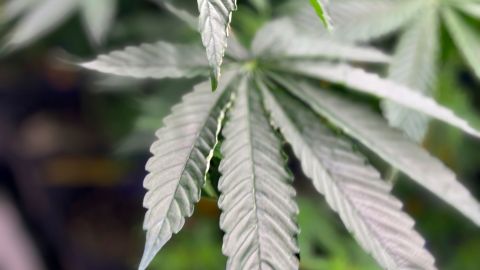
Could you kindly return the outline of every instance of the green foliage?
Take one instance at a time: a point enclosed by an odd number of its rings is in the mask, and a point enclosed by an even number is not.
[[[286,178],[279,153],[281,149],[260,104],[263,99],[274,124],[292,147],[305,172],[312,180],[317,190],[324,195],[332,208],[338,212],[343,222],[364,249],[372,255],[381,266],[387,269],[399,269],[405,267],[435,269],[432,256],[423,246],[425,242],[413,228],[413,221],[401,210],[402,204],[389,193],[391,186],[381,180],[381,176],[347,140],[336,137],[335,133],[328,130],[331,124],[376,154],[458,209],[476,223],[480,224],[480,205],[455,178],[453,173],[419,147],[383,122],[377,115],[346,99],[318,88],[309,78],[341,84],[347,88],[378,97],[449,123],[475,136],[479,133],[445,107],[407,87],[382,78],[363,69],[330,64],[324,59],[339,59],[379,63],[388,58],[373,50],[350,45],[340,53],[336,50],[321,50],[312,45],[318,37],[300,34],[288,19],[267,24],[259,30],[252,43],[252,54],[237,44],[224,68],[240,77],[235,80],[223,78],[219,90],[209,98],[202,96],[197,99],[211,102],[197,107],[189,95],[167,120],[167,125],[157,132],[159,140],[153,147],[154,156],[147,165],[150,174],[144,182],[149,191],[146,196],[147,213],[145,227],[148,231],[144,258],[140,268],[144,269],[167,240],[183,226],[183,218],[190,216],[208,172],[208,167],[216,138],[191,137],[200,139],[188,144],[189,134],[216,134],[221,126],[225,125],[221,152],[219,192],[220,198],[219,205],[223,212],[220,226],[225,232],[223,251],[229,258],[226,269],[260,268],[266,263],[276,268],[297,269],[298,265],[295,255],[298,251],[295,242],[297,231],[294,219],[296,208],[291,197],[293,193],[287,181],[274,182]],[[156,61],[151,61],[146,65],[137,65],[135,74],[140,74],[155,77],[155,66],[167,70],[182,70],[182,63],[155,57]],[[128,60],[152,50],[156,55],[171,54],[164,49],[144,46],[121,51],[122,69],[131,69],[136,61]],[[115,66],[111,60],[120,53],[114,53],[109,57],[102,57],[83,66],[109,73]],[[231,90],[234,106],[225,121],[221,121],[221,111],[229,108],[226,104],[218,106],[215,100],[227,100]],[[200,158],[180,159],[182,151],[202,147]],[[278,104],[273,95],[286,90],[300,99],[286,95]],[[179,169],[193,167],[192,172],[169,173],[179,165]],[[175,208],[166,208],[169,204],[163,202],[169,197],[173,198]],[[217,123],[207,128],[204,132],[201,123]],[[189,73],[174,73],[181,77],[189,77]],[[288,39],[281,35],[282,31],[288,32]],[[245,55],[254,55],[253,59],[244,59]],[[202,115],[212,120],[200,120]],[[174,154],[165,158],[165,152]],[[204,83],[199,89],[206,91]],[[361,52],[357,58],[353,52]],[[176,47],[162,42],[167,47]],[[326,120],[329,125],[320,124]]]
[[[164,125],[156,132],[157,140],[151,147],[152,156],[145,167],[149,173],[144,182],[147,193],[143,202],[147,212],[144,223],[147,236],[144,255],[139,268],[144,270],[152,263],[163,267],[168,260],[155,262],[154,258],[174,234],[180,231],[200,200],[202,190],[213,198],[219,195],[220,227],[225,232],[222,249],[227,258],[226,269],[289,269],[325,267],[351,269],[355,262],[345,264],[318,257],[312,246],[322,244],[328,251],[351,257],[350,242],[345,246],[333,237],[335,230],[321,221],[314,225],[305,221],[305,215],[317,221],[318,215],[306,202],[297,224],[298,209],[291,177],[285,164],[284,145],[289,145],[316,191],[321,194],[362,248],[373,257],[378,265],[386,269],[436,269],[433,257],[425,247],[425,239],[414,229],[414,221],[403,209],[403,204],[391,194],[392,186],[367,157],[374,156],[410,178],[449,204],[478,226],[480,222],[480,204],[460,182],[453,172],[419,145],[426,132],[429,117],[440,120],[472,136],[480,137],[479,131],[451,110],[425,94],[433,95],[431,89],[435,84],[440,20],[444,20],[457,46],[475,72],[477,33],[456,14],[472,1],[428,1],[346,0],[332,1],[329,7],[336,31],[328,37],[307,17],[298,18],[305,10],[268,21],[258,30],[255,22],[263,22],[270,14],[278,14],[277,9],[266,1],[250,1],[249,12],[237,12],[246,16],[257,13],[262,16],[240,31],[231,31],[230,21],[237,4],[235,0],[198,0],[201,40],[206,50],[202,49],[199,40],[190,43],[161,41],[114,51],[81,65],[86,68],[112,75],[136,78],[200,80],[164,120]],[[26,44],[61,21],[78,7],[70,0],[61,4],[58,13],[51,10],[51,3],[20,22],[9,44]],[[103,6],[97,10],[84,8],[93,41],[101,41],[113,17],[113,7]],[[356,43],[384,36],[401,28],[403,30],[393,58],[378,49]],[[194,16],[172,1],[159,1],[159,4],[192,28],[196,27]],[[328,25],[328,20],[320,1],[311,1],[322,21]],[[365,100],[382,107],[387,120],[365,104]],[[373,268],[372,263],[359,255],[352,255],[358,263]],[[160,111],[142,120],[150,129]],[[376,74],[386,63],[390,65],[387,78]],[[18,16],[27,10],[27,5],[12,5]],[[192,268],[193,257],[177,267]],[[217,269],[219,261],[212,261],[208,269]],[[172,90],[181,89],[180,83],[173,81]],[[411,138],[387,124],[402,128]],[[299,234],[299,224],[305,227],[305,235]],[[42,21],[48,12],[53,12],[51,17]],[[428,10],[423,17],[417,16],[424,10]],[[211,84],[206,81],[210,70]],[[298,252],[306,256],[299,260]],[[240,9],[247,8],[242,1]],[[224,74],[220,77],[221,64]]]

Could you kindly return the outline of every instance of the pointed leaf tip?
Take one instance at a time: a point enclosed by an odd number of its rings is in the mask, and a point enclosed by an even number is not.
[[[321,21],[326,29],[330,31],[332,30],[331,20],[327,12],[325,10],[324,5],[321,1],[323,0],[310,0],[310,2]]]
[[[146,242],[148,243],[145,246],[145,248],[138,270],[146,270],[147,268],[153,260],[159,249],[157,250],[154,249],[153,243],[149,242],[151,243]]]
[[[229,29],[233,11],[237,9],[236,0],[224,0],[220,1],[214,0],[197,0],[199,13],[199,30],[201,34],[203,44],[207,53],[207,58],[213,73],[215,74],[215,80],[212,80],[212,86],[216,85],[216,81],[220,78],[220,70],[228,43]]]
[[[217,89],[218,85],[219,74],[212,70],[211,70],[210,75],[211,87],[213,93],[216,89]]]

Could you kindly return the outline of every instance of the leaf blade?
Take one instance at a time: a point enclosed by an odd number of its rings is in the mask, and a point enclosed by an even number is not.
[[[468,24],[454,11],[450,9],[446,9],[442,12],[445,20],[446,26],[456,45],[459,49],[462,54],[465,61],[467,62],[477,78],[480,79],[480,38],[474,28],[473,28]]]
[[[205,177],[214,148],[217,142],[217,138],[225,111],[230,101],[230,93],[228,86],[234,74],[229,74],[224,80],[216,93],[212,94],[207,82],[197,86],[192,93],[186,95],[181,103],[172,109],[172,114],[164,120],[165,126],[157,131],[156,135],[158,139],[151,147],[152,157],[147,163],[146,168],[149,173],[144,181],[144,186],[148,191],[144,199],[144,206],[148,209],[144,221],[144,228],[147,232],[145,251],[138,269],[145,270],[156,254],[171,237],[174,233],[178,233],[184,225],[185,219],[193,214],[193,207],[200,199],[201,189],[205,182]]]
[[[276,77],[275,79],[294,95],[310,106],[314,111],[327,119],[347,134],[354,138],[377,154],[381,158],[408,176],[414,181],[428,190],[452,206],[480,227],[480,204],[472,195],[456,178],[455,174],[438,160],[431,156],[428,152],[396,130],[392,128],[380,117],[371,111],[355,103],[323,90],[315,89],[304,83],[297,87],[286,81]]]
[[[94,0],[83,0],[79,2],[83,23],[92,42],[97,45],[102,43],[109,30],[112,25],[116,11],[116,0],[104,0],[100,1]]]
[[[403,1],[375,0],[337,0],[329,2],[329,14],[332,19],[332,23],[335,27],[335,31],[331,34],[341,40],[353,42],[366,42],[389,34],[398,30],[412,19],[425,5],[426,1],[409,0]],[[311,24],[312,20],[316,19],[316,15],[308,9],[303,8],[299,10],[294,16],[299,27],[307,32],[319,33],[318,26]],[[328,35],[326,32],[319,32],[324,36]]]
[[[388,79],[399,83],[428,96],[432,96],[434,86],[436,78],[436,72],[437,54],[439,50],[438,40],[439,34],[438,11],[434,8],[430,10],[426,10],[424,15],[416,19],[405,31],[402,35],[398,43],[392,62],[390,63]],[[402,129],[409,137],[418,142],[422,141],[428,130],[429,118],[423,114],[407,109],[392,102],[384,101],[382,107],[384,115],[392,126]]]
[[[380,174],[371,166],[366,163],[366,159],[355,151],[349,142],[338,137],[322,125],[318,117],[301,103],[290,98],[285,95],[272,95],[267,89],[263,88],[266,106],[271,113],[274,120],[292,147],[295,154],[300,160],[304,173],[312,180],[317,191],[325,195],[327,201],[332,209],[338,213],[347,228],[355,237],[362,247],[374,257],[380,265],[386,269],[434,269],[434,259],[424,247],[425,242],[421,236],[413,230],[413,220],[401,210],[402,204],[390,194],[391,186],[380,178]]]
[[[460,9],[463,12],[475,18],[480,19],[480,3],[476,3],[473,1],[469,2],[463,2],[453,3],[456,4],[456,8]]]
[[[47,0],[45,1],[39,2],[32,6],[21,20],[9,34],[5,47],[8,49],[15,49],[24,47],[42,36],[46,34],[67,18],[77,7],[77,0]]]
[[[212,88],[215,89],[220,76],[220,69],[228,42],[229,30],[231,18],[233,11],[236,10],[236,0],[197,0],[199,12],[200,12],[199,21],[199,29],[201,33],[203,43],[207,52],[207,56],[211,69]]]
[[[295,26],[292,20],[285,18],[281,18],[268,23],[259,30],[252,43],[252,48],[254,55],[260,58],[274,58],[294,60],[303,59],[307,59],[316,60],[321,58],[359,62],[380,63],[385,63],[390,61],[390,57],[381,51],[372,47],[355,45],[306,33],[301,33]]]
[[[190,78],[205,74],[208,64],[204,56],[203,50],[200,46],[179,44],[173,44],[165,42],[159,42],[150,44],[143,44],[137,47],[128,47],[122,50],[114,51],[108,54],[101,55],[92,61],[80,64],[82,67],[100,72],[105,73],[136,78],[153,78],[157,79],[170,78],[181,78],[183,77]]]
[[[224,157],[221,162],[219,169],[222,174],[219,184],[220,195],[219,206],[222,210],[220,226],[225,233],[222,251],[229,257],[226,269],[298,269],[299,263],[295,255],[298,251],[298,246],[294,237],[298,234],[296,219],[298,208],[294,200],[295,191],[291,185],[292,178],[285,169],[285,160],[281,153],[281,143],[271,127],[262,106],[259,93],[250,87],[245,79],[240,85],[233,109],[230,114],[230,119],[223,132],[225,140],[222,144],[221,150]]]
[[[433,99],[425,96],[409,88],[391,81],[381,78],[377,74],[371,73],[359,68],[355,68],[344,64],[334,65],[328,64],[306,63],[297,63],[284,68],[286,70],[299,74],[318,79],[328,81],[346,86],[350,89],[366,94],[375,96],[379,98],[391,101],[410,109],[414,110],[454,126],[475,137],[480,137],[480,132],[471,126],[468,122],[457,116],[449,109],[439,104]]]

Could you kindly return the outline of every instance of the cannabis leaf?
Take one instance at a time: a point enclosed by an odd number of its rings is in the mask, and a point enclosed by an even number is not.
[[[100,1],[90,0],[10,0],[6,5],[7,15],[2,20],[9,22],[19,17],[19,21],[14,28],[7,36],[6,47],[11,50],[21,48],[26,46],[47,34],[63,22],[73,13],[78,10],[81,12],[84,24],[88,34],[92,42],[98,44],[102,42],[106,35],[113,21],[116,8],[116,0],[104,0]]]
[[[80,2],[80,9],[85,27],[87,29],[89,36],[94,44],[101,44],[111,26],[113,22],[116,9],[116,0],[84,0]]]
[[[349,41],[368,41],[374,38],[381,37],[402,26],[410,20],[425,7],[425,1],[421,0],[407,0],[401,1],[379,0],[336,0],[329,3],[329,12],[332,22],[335,26],[335,30],[332,34],[339,39]],[[301,8],[295,16],[300,24],[301,28],[313,32],[319,32],[319,29],[310,23],[316,15],[307,8]]]
[[[372,47],[352,45],[334,40],[307,35],[302,35],[294,26],[292,21],[287,18],[283,18],[268,23],[260,29],[252,43],[252,48],[254,55],[260,58],[271,58],[272,56],[279,55],[283,58],[296,59],[339,59],[349,61],[379,63],[385,63],[390,61],[390,57],[381,51]],[[291,36],[297,37],[292,40]]]
[[[231,74],[224,79],[216,93],[212,94],[208,85],[204,83],[196,87],[192,93],[185,96],[181,104],[174,107],[170,116],[165,119],[165,126],[156,133],[158,140],[152,145],[151,150],[154,156],[148,161],[146,168],[149,173],[144,181],[144,186],[149,190],[144,199],[144,206],[148,209],[144,222],[144,227],[147,231],[147,240],[143,257],[139,269],[145,269],[163,245],[171,238],[172,234],[177,233],[183,227],[186,217],[190,217],[193,212],[193,207],[200,199],[200,193],[205,181],[205,175],[208,170],[208,165],[213,153],[224,114],[230,100],[230,91],[227,87],[229,79],[233,79]]]
[[[128,47],[123,50],[115,51],[106,55],[101,55],[95,60],[81,64],[83,67],[102,72],[123,76],[128,76],[138,78],[178,78],[185,77],[189,78],[204,74],[208,71],[208,64],[203,54],[200,53],[204,50],[199,46],[193,45],[173,44],[165,42],[159,42],[152,44],[144,44],[138,47]]]
[[[229,34],[229,30],[232,12],[236,9],[236,0],[198,0],[198,7],[200,14],[199,19],[200,23],[199,28],[202,36],[202,40],[207,52],[207,57],[212,70],[211,79],[212,85],[212,89],[216,89],[218,81],[220,77],[220,66],[221,66],[227,45],[227,41]]]
[[[447,28],[464,57],[467,62],[472,68],[478,78],[480,78],[480,39],[478,35],[480,33],[476,29],[472,27],[461,18],[454,10],[447,9],[443,11],[443,14]]]
[[[403,33],[397,49],[396,56],[398,60],[394,60],[390,69],[391,79],[411,87],[418,83],[413,89],[428,95],[432,95],[435,77],[428,75],[432,70],[427,67],[420,69],[421,66],[434,62],[437,56],[431,56],[435,51],[440,52],[435,47],[439,42],[438,30],[440,22],[444,23],[453,40],[476,76],[480,78],[480,55],[479,51],[480,45],[479,33],[462,18],[458,11],[462,11],[478,19],[479,4],[475,0],[457,1],[435,1],[413,0],[398,1],[382,0],[337,0],[330,3],[329,10],[332,20],[335,25],[335,38],[352,42],[362,42],[371,41],[399,31]],[[384,104],[384,114],[392,125],[400,128],[412,138],[418,141],[423,140],[428,124],[428,119],[403,108]],[[302,23],[296,23],[302,30],[320,32],[310,23],[316,15],[307,8],[302,8],[295,16]],[[405,73],[401,74],[401,66],[418,67],[414,70],[408,68],[405,72],[411,72],[411,76]],[[406,52],[406,46],[416,46],[409,51],[409,55],[400,52]],[[424,34],[414,41],[414,34],[420,32]],[[325,36],[324,32],[319,34]],[[419,71],[418,75],[415,71]]]
[[[392,61],[389,67],[389,79],[399,83],[426,95],[431,97],[435,83],[437,60],[439,27],[437,13],[438,9],[429,9],[424,12],[423,16],[419,16],[415,21],[401,36],[399,41]],[[422,141],[428,129],[429,118],[422,114],[417,113],[404,107],[397,105],[392,102],[383,102],[383,108],[384,114],[391,124],[404,130],[409,137],[418,142]]]
[[[263,89],[267,106],[272,113],[273,119],[292,146],[296,156],[301,160],[304,173],[312,180],[317,191],[324,194],[331,208],[337,211],[345,225],[354,235],[364,249],[371,253],[384,269],[435,269],[433,257],[423,247],[425,242],[421,236],[412,229],[414,222],[410,217],[401,211],[402,204],[390,194],[391,186],[382,180],[379,173],[371,166],[366,163],[366,158],[355,152],[349,142],[338,137],[321,123],[320,119],[301,103],[283,95],[274,98],[264,86]],[[377,207],[379,203],[383,207]]]
[[[18,13],[21,14],[26,13],[21,20],[10,33],[6,45],[7,48],[13,48],[25,46],[52,30],[55,27],[66,19],[74,10],[77,5],[77,0],[44,0],[40,1],[33,1],[24,5]],[[17,0],[11,0],[10,4],[12,5]]]
[[[293,94],[311,106],[311,108],[334,124],[347,134],[359,141],[397,169],[403,172],[415,181],[454,207],[475,223],[480,226],[480,205],[467,189],[456,180],[455,174],[421,147],[396,130],[391,128],[383,119],[371,111],[362,106],[328,92],[313,88],[309,85],[304,83],[294,83],[277,76],[273,77]]]
[[[227,269],[299,269],[297,237],[299,231],[296,219],[298,210],[294,200],[295,192],[282,155],[282,136],[291,146],[305,173],[363,248],[385,269],[435,269],[434,259],[424,247],[425,241],[413,228],[414,222],[402,209],[402,203],[390,194],[392,186],[386,182],[360,151],[368,150],[457,209],[476,224],[480,226],[480,204],[456,178],[454,173],[403,133],[391,127],[381,116],[346,97],[321,89],[319,81],[326,81],[325,87],[335,88],[338,84],[352,90],[379,98],[381,102],[390,102],[448,123],[476,136],[480,133],[451,111],[413,89],[418,86],[424,90],[429,79],[419,79],[406,86],[380,76],[367,70],[349,65],[346,61],[378,64],[388,62],[390,57],[375,49],[337,41],[314,34],[295,32],[296,21],[281,19],[268,23],[258,31],[248,51],[237,43],[239,51],[234,51],[216,92],[212,93],[205,82],[196,87],[192,94],[188,94],[165,121],[165,125],[157,134],[159,140],[152,145],[153,156],[147,165],[145,205],[148,209],[145,219],[147,242],[140,269],[145,269],[154,256],[192,213],[194,204],[198,201],[218,135],[223,126],[219,183],[221,216],[220,226],[225,232],[223,251],[228,257]],[[189,77],[208,66],[207,60],[196,62],[202,50],[161,42],[127,49],[103,56],[82,66],[103,72],[133,77]],[[420,26],[404,35],[404,39],[416,40],[432,21],[418,21]],[[394,71],[395,64],[390,75],[405,83],[408,76]],[[421,66],[430,67],[432,58],[427,55]],[[416,45],[422,48],[429,45],[435,37]],[[406,50],[400,46],[395,57],[399,57]],[[426,78],[432,72],[421,70]],[[416,51],[406,57],[416,58]],[[356,149],[355,144],[362,144],[364,148]],[[219,36],[226,37],[222,27]],[[234,9],[221,9],[227,13]]]
[[[434,100],[406,87],[381,78],[376,74],[369,73],[361,69],[356,68],[341,64],[340,65],[301,63],[297,63],[284,68],[286,70],[300,74],[330,81],[335,83],[342,84],[350,89],[376,96],[396,103],[408,108],[412,109],[450,124],[457,127],[474,136],[480,137],[480,133],[472,127],[464,120],[458,117],[450,110],[440,105]]]
[[[478,19],[480,19],[480,3],[475,3],[475,1],[459,1],[452,3],[455,4],[457,8],[469,15],[474,17]]]
[[[271,127],[263,107],[259,93],[254,90],[249,80],[244,79],[238,87],[235,103],[223,132],[225,139],[222,145],[221,151],[224,157],[220,165],[221,178],[219,184],[220,195],[219,206],[222,210],[220,226],[226,233],[224,239],[223,252],[228,256],[227,269],[298,269],[299,263],[295,255],[299,252],[295,237],[299,232],[296,222],[298,208],[294,200],[295,191],[291,185],[292,178],[285,169],[285,160],[281,153],[281,142]]]
[[[191,28],[193,29],[197,29],[198,28],[198,24],[197,20],[193,15],[186,11],[177,7],[176,5],[171,2],[173,1],[161,0],[152,0],[156,3],[167,10],[185,23]]]

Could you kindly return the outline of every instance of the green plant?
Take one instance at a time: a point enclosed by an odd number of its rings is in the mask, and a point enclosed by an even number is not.
[[[234,35],[227,41],[231,13],[237,7],[234,0],[199,0],[202,40],[208,56],[200,44],[176,44],[163,41],[113,52],[81,65],[86,68],[114,75],[138,78],[175,79],[211,76],[211,81],[198,84],[172,111],[156,134],[159,139],[150,147],[153,155],[146,166],[149,173],[143,184],[148,190],[144,200],[147,211],[144,222],[147,238],[145,250],[140,269],[146,269],[154,256],[174,234],[179,232],[200,198],[202,190],[209,195],[220,194],[218,205],[222,211],[220,226],[225,233],[223,251],[228,256],[227,269],[299,269],[297,209],[293,179],[287,168],[283,147],[288,142],[307,177],[311,179],[316,190],[324,195],[330,207],[338,213],[345,226],[363,248],[385,269],[435,269],[433,256],[424,248],[425,241],[413,228],[414,222],[402,209],[402,203],[390,193],[392,187],[364,155],[372,153],[451,205],[476,224],[480,226],[480,204],[456,178],[455,174],[414,141],[390,126],[370,105],[376,103],[362,94],[376,97],[395,106],[446,122],[476,137],[480,137],[478,131],[431,98],[421,95],[415,85],[406,85],[379,76],[373,71],[390,62],[390,57],[379,50],[300,31],[298,19],[289,17],[277,18],[259,29],[248,50]],[[172,3],[161,1],[164,6],[190,26],[196,28],[195,18]],[[311,1],[325,24],[328,20],[317,1]],[[223,75],[220,79],[220,66],[226,53]],[[401,24],[397,21],[377,26],[382,31],[384,26]],[[263,1],[252,1],[252,5],[261,6]],[[366,101],[354,101],[353,96]]]
[[[294,198],[295,192],[291,185],[292,178],[285,168],[285,159],[282,153],[282,137],[290,144],[296,157],[300,160],[304,172],[312,181],[318,192],[324,194],[331,208],[338,212],[345,225],[361,245],[386,269],[435,269],[433,256],[423,247],[425,241],[413,228],[413,220],[401,210],[402,204],[390,194],[391,184],[382,180],[380,173],[370,165],[355,145],[360,144],[456,208],[478,225],[480,221],[480,208],[478,203],[458,181],[453,173],[418,145],[391,127],[371,109],[331,90],[343,88],[329,85],[330,90],[324,90],[319,81],[326,81],[381,98],[454,125],[475,136],[480,134],[444,107],[409,88],[347,64],[335,64],[332,60],[374,63],[388,62],[388,56],[371,48],[351,45],[300,33],[287,17],[269,23],[259,30],[249,52],[238,43],[231,47],[217,91],[212,93],[208,83],[201,83],[176,106],[165,120],[165,126],[157,132],[158,139],[151,147],[153,155],[146,166],[149,173],[143,185],[149,190],[143,203],[148,209],[144,224],[147,234],[145,253],[139,269],[145,269],[156,254],[172,235],[180,231],[186,218],[192,215],[194,204],[199,201],[215,146],[221,141],[220,177],[218,187],[220,193],[219,206],[222,210],[220,226],[225,232],[223,251],[229,258],[227,269],[248,269],[253,268],[298,269],[296,237],[299,231],[296,222],[297,208]],[[160,42],[114,52],[82,65],[88,68],[117,75],[160,79],[168,77],[179,78],[208,72],[208,63],[202,59],[197,45],[176,45]]]

